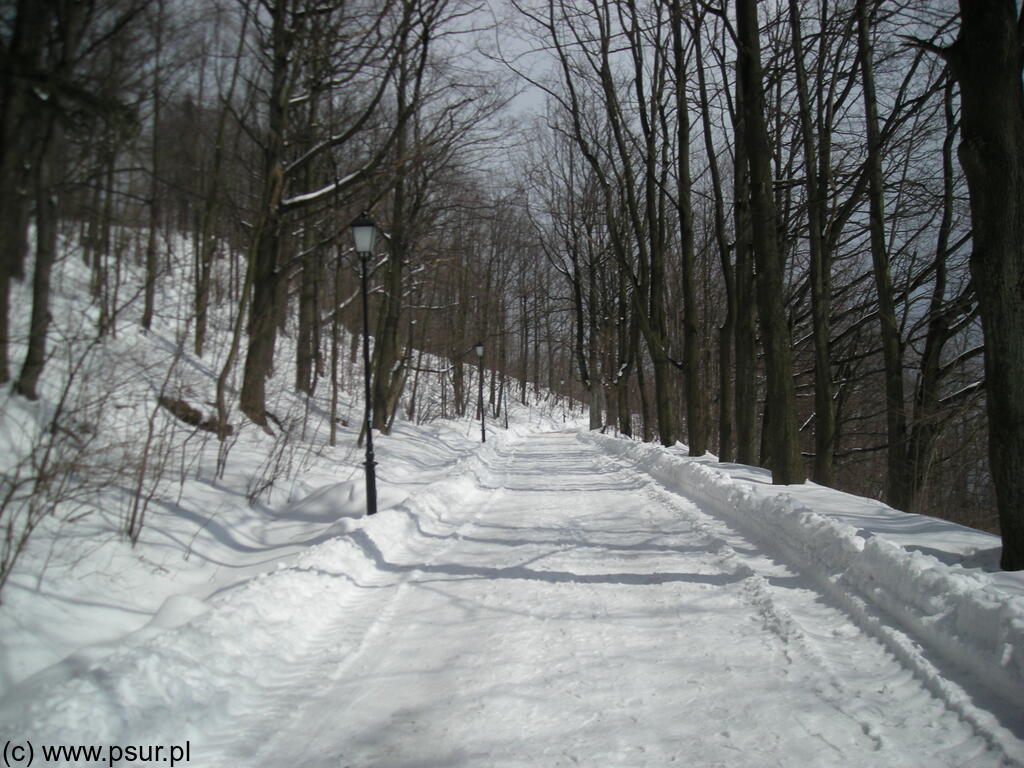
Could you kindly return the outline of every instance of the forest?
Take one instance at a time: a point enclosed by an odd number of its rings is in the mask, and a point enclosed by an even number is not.
[[[590,428],[770,469],[776,484],[814,482],[1003,535],[1003,568],[1024,570],[1024,96],[1020,82],[1024,18],[1011,0],[546,0],[5,0],[0,5],[0,384],[29,403],[52,391],[47,428],[3,460],[1,585],[35,526],[74,481],[91,444],[74,398],[77,359],[131,328],[169,322],[178,330],[174,362],[187,354],[212,370],[215,386],[203,393],[153,392],[152,402],[221,444],[224,462],[240,429],[260,429],[285,444],[292,433],[288,417],[268,402],[266,386],[286,342],[297,350],[286,374],[298,395],[327,397],[334,426],[340,390],[359,388],[350,372],[362,331],[359,264],[349,225],[365,211],[383,232],[369,265],[373,429],[387,433],[395,421],[476,416],[475,344],[484,344],[486,416],[500,421],[507,402],[545,395],[588,407]],[[137,538],[158,436],[152,417],[139,445],[123,447],[132,464],[124,536]],[[88,273],[85,322],[75,336],[55,331],[52,288],[71,262]],[[161,300],[171,286],[186,299],[169,311]],[[31,303],[12,301],[17,286],[27,287]]]

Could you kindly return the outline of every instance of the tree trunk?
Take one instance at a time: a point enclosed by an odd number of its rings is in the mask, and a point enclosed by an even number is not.
[[[959,157],[968,183],[973,231],[973,247],[970,264],[985,335],[985,364],[990,458],[1003,540],[1002,567],[1007,570],[1024,570],[1024,387],[1024,251],[1024,93],[1021,81],[1021,34],[1014,3],[1009,0],[961,0],[961,28],[957,41],[945,53],[961,89],[962,119]]]
[[[338,252],[333,271],[333,289],[332,293],[334,310],[331,318],[330,341],[330,431],[329,442],[332,447],[336,446],[338,416],[338,403],[340,387],[339,376],[340,342],[341,329],[340,308],[340,298],[342,290],[342,256]]]
[[[745,123],[742,110],[737,109],[734,125],[735,145],[733,183],[734,189],[735,271],[735,380],[736,460],[743,464],[753,465],[757,463],[757,377],[755,309],[756,305],[753,266],[752,230],[750,216],[749,164],[745,138]],[[742,81],[736,79],[736,103],[743,104]]]
[[[527,312],[527,295],[525,292],[525,286],[521,285],[521,319],[521,353],[520,386],[520,398],[521,402],[524,406],[528,404],[527,397],[528,355],[528,346],[529,332]]]
[[[377,331],[375,338],[373,387],[374,407],[374,428],[386,433],[391,419],[391,405],[397,402],[392,396],[392,390],[397,387],[404,375],[399,339],[402,298],[402,262],[408,247],[405,227],[399,223],[401,206],[397,202],[400,196],[396,190],[396,218],[391,232],[390,253],[385,269],[383,299],[379,309]]]
[[[213,232],[219,206],[219,197],[217,178],[218,171],[214,170],[211,182],[211,191],[207,198],[202,217],[199,238],[199,243],[195,256],[195,281],[193,305],[195,314],[194,337],[194,351],[197,357],[203,356],[207,330],[207,322],[213,262],[216,245]]]
[[[397,402],[392,396],[392,391],[403,377],[399,341],[399,333],[402,303],[402,280],[403,264],[409,248],[408,240],[409,234],[406,222],[405,187],[404,174],[400,174],[396,183],[393,200],[394,219],[390,233],[389,254],[384,270],[382,299],[379,305],[374,347],[373,400],[374,428],[386,434],[391,420],[390,404]],[[401,151],[404,142],[400,137],[398,146]]]
[[[300,280],[298,315],[298,327],[296,337],[296,371],[295,386],[298,391],[313,395],[314,370],[319,351],[315,330],[319,323],[319,313],[317,297],[317,289],[320,278],[319,255],[313,243],[315,237],[307,226],[305,232]]]
[[[157,276],[159,268],[157,249],[157,235],[160,223],[161,202],[159,189],[160,177],[160,158],[162,149],[160,145],[160,125],[162,104],[161,85],[162,72],[160,62],[163,44],[163,28],[164,6],[163,0],[158,0],[155,38],[155,48],[153,52],[152,94],[153,102],[152,148],[151,153],[152,173],[150,189],[149,216],[145,262],[144,307],[141,322],[142,328],[148,331],[151,327],[155,308]]]
[[[607,426],[612,429],[617,430],[619,426],[619,410],[618,387],[614,381],[610,378],[603,381],[604,396],[607,412]]]
[[[744,135],[749,163],[754,256],[757,269],[757,301],[764,346],[767,383],[766,411],[771,425],[768,466],[772,471],[774,484],[801,483],[805,478],[799,447],[795,413],[795,394],[792,375],[790,334],[785,309],[784,263],[779,250],[776,231],[776,214],[770,165],[771,157],[765,120],[758,19],[755,0],[737,0],[738,56],[738,79],[742,81],[743,98],[739,108],[743,111]]]
[[[33,0],[17,0],[10,38],[7,42],[5,70],[0,77],[0,198],[0,322],[0,385],[9,381],[9,301],[11,281],[23,279],[28,248],[28,227],[31,202],[29,168],[33,142],[38,138],[37,122],[40,110],[32,88],[32,81],[22,73],[35,71],[46,42],[48,16],[53,13],[48,4]]]
[[[395,152],[399,164],[395,178],[392,197],[392,221],[388,246],[389,252],[383,279],[383,296],[378,315],[374,349],[373,404],[374,428],[387,434],[392,419],[391,404],[398,401],[391,394],[404,377],[404,366],[401,362],[399,335],[403,295],[403,268],[410,252],[412,229],[409,219],[412,215],[412,207],[409,203],[409,188],[407,148],[408,144],[408,125],[403,121],[396,129]],[[398,70],[396,96],[398,115],[407,112],[418,86],[403,57]],[[411,86],[413,94],[408,93]]]
[[[950,308],[946,303],[948,243],[953,220],[954,186],[953,148],[957,132],[953,98],[953,81],[949,79],[945,92],[945,114],[947,131],[943,146],[943,207],[937,240],[934,263],[935,277],[929,308],[927,332],[919,367],[918,382],[915,389],[913,419],[907,450],[911,474],[909,488],[908,511],[925,512],[920,506],[930,471],[939,430],[940,392],[942,353],[944,346],[950,337],[950,315],[959,312],[958,301]]]
[[[642,436],[643,442],[652,442],[654,438],[653,429],[653,422],[648,395],[643,357],[642,353],[638,356],[637,365],[637,378],[641,404],[642,426],[643,433]]]
[[[703,61],[702,30],[703,18],[701,15],[692,27],[701,106],[701,113],[705,150],[707,156],[713,192],[715,237],[726,295],[726,314],[718,335],[719,397],[718,443],[719,459],[724,462],[731,462],[735,458],[734,445],[734,401],[732,353],[734,344],[736,309],[735,271],[730,262],[728,236],[726,227],[724,198],[720,170],[717,161],[710,115],[710,107]],[[696,11],[696,0],[691,1]]]
[[[702,353],[699,328],[699,312],[694,275],[695,254],[691,197],[690,148],[690,121],[686,93],[687,79],[682,14],[679,0],[674,0],[671,7],[673,66],[676,80],[675,89],[678,190],[676,206],[680,230],[680,254],[682,278],[683,322],[683,358],[685,370],[685,390],[689,455],[698,456],[707,452],[707,420],[704,406]]]
[[[818,182],[815,139],[811,118],[811,108],[804,62],[800,11],[797,0],[789,0],[790,21],[793,46],[807,199],[814,362],[814,397],[815,407],[814,430],[815,440],[814,481],[823,485],[832,485],[834,481],[833,457],[836,443],[836,415],[833,394],[830,348],[830,305],[829,266],[824,247],[822,213],[822,194]]]
[[[909,500],[908,485],[909,478],[906,439],[906,406],[904,396],[902,344],[897,323],[885,236],[884,194],[881,161],[882,144],[878,120],[870,36],[870,0],[858,0],[858,43],[862,69],[867,141],[867,158],[869,189],[869,212],[871,251],[878,305],[878,313],[883,351],[886,402],[887,452],[886,501],[895,508],[905,510]]]
[[[61,146],[62,130],[58,119],[54,115],[49,121],[49,134],[41,139],[42,147],[34,168],[36,207],[36,249],[32,293],[32,307],[27,351],[19,377],[14,387],[15,391],[30,400],[38,399],[37,387],[46,361],[46,341],[50,320],[49,299],[52,268],[56,260],[57,240],[57,212],[58,208],[56,184],[57,165]]]
[[[573,343],[581,380],[584,388],[591,398],[594,394],[594,383],[592,377],[596,375],[597,357],[596,334],[596,317],[593,307],[594,285],[594,271],[592,265],[587,266],[589,299],[585,312],[583,281],[580,253],[581,243],[577,242],[566,243],[569,250],[571,272],[569,278],[575,321]],[[593,430],[601,428],[600,412],[591,406],[589,417],[589,429]]]
[[[632,418],[630,393],[633,367],[637,364],[639,344],[639,324],[636,318],[636,311],[627,297],[626,277],[620,275],[619,283],[620,291],[618,302],[619,310],[618,334],[619,338],[619,368],[617,374],[617,385],[619,429],[620,433],[628,438],[633,436]]]
[[[99,302],[98,335],[106,335],[114,332],[115,328],[116,318],[110,298],[108,265],[111,258],[111,235],[114,224],[113,202],[115,197],[115,168],[117,160],[117,151],[115,147],[111,147],[106,150],[102,204],[99,224],[97,228],[97,249],[94,256],[91,285],[94,296]]]
[[[222,199],[221,188],[223,182],[222,175],[225,151],[225,133],[230,112],[227,108],[219,110],[213,153],[212,166],[209,172],[209,185],[206,192],[200,227],[199,246],[196,253],[194,306],[195,310],[195,328],[194,349],[196,356],[202,357],[206,338],[208,311],[213,264],[216,252],[216,237]],[[231,78],[225,99],[226,104],[232,102],[243,58],[242,53],[245,44],[249,15],[244,14],[234,61]]]
[[[282,223],[281,204],[284,182],[284,133],[287,121],[289,82],[288,73],[290,52],[287,5],[283,0],[277,0],[273,8],[273,26],[272,30],[273,62],[271,89],[269,96],[268,131],[264,146],[261,214],[254,230],[254,241],[249,253],[248,268],[252,290],[248,328],[249,337],[240,396],[240,409],[255,423],[267,428],[265,382],[272,368],[278,321],[280,314],[279,302],[282,277],[279,267],[280,235]]]
[[[279,216],[269,216],[257,238],[254,250],[250,257],[249,271],[252,275],[248,282],[252,284],[248,328],[248,342],[240,398],[240,408],[254,423],[266,427],[267,421],[265,390],[265,382],[272,369],[277,326],[280,275],[278,271],[279,231]]]
[[[540,353],[541,345],[541,313],[539,297],[539,292],[534,293],[534,315],[535,319],[533,339],[532,340],[533,358],[534,362],[533,367],[534,372],[533,387],[535,401],[539,400],[541,375]]]

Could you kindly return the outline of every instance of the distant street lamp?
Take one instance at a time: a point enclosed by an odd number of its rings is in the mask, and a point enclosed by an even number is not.
[[[377,513],[377,499],[375,469],[376,464],[374,454],[372,436],[372,407],[369,338],[368,281],[369,260],[372,253],[377,232],[376,225],[365,211],[350,224],[356,250],[360,256],[363,327],[363,352],[365,395],[365,424],[366,446],[365,472],[367,505],[367,516]]]
[[[474,347],[478,360],[479,375],[478,388],[478,401],[480,413],[481,427],[481,442],[486,443],[485,418],[485,414],[483,396],[483,379],[484,381],[483,367],[484,345],[482,341],[478,341]]]

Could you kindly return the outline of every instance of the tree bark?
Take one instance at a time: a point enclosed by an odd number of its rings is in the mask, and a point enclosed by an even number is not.
[[[299,295],[297,319],[295,389],[309,395],[314,395],[316,378],[314,374],[320,367],[318,363],[320,354],[318,332],[320,322],[319,313],[318,288],[322,275],[320,264],[321,250],[316,243],[317,237],[313,227],[307,223],[302,230],[302,240],[301,273],[299,277]],[[314,126],[317,122],[316,99],[311,99],[305,119],[307,126]],[[307,166],[302,174],[304,187],[308,189],[314,186],[312,166]],[[305,141],[311,145],[314,137],[308,136]]]
[[[804,62],[800,10],[797,0],[789,0],[789,7],[803,155],[807,205],[811,295],[812,330],[814,354],[815,450],[813,478],[821,485],[832,485],[834,481],[834,466],[833,457],[836,445],[836,414],[833,393],[830,343],[830,306],[829,263],[824,247],[822,209],[822,191],[819,187],[818,167],[815,137],[811,119],[811,108]]]
[[[714,144],[714,138],[710,116],[710,104],[703,62],[702,28],[704,16],[699,16],[692,29],[701,106],[701,113],[705,150],[707,156],[713,192],[715,237],[726,295],[726,312],[718,337],[719,397],[718,446],[719,460],[730,463],[735,458],[734,443],[734,401],[732,352],[734,346],[736,306],[735,271],[730,260],[722,181]],[[691,1],[696,14],[696,0]]]
[[[735,143],[734,168],[735,287],[736,296],[735,341],[735,404],[737,461],[743,464],[753,465],[757,463],[757,404],[758,396],[756,350],[755,291],[753,265],[752,227],[750,219],[750,182],[747,143],[745,139],[745,122],[742,111],[738,108],[734,124]],[[736,78],[736,104],[743,104],[742,81]]]
[[[202,357],[206,340],[208,312],[213,266],[217,248],[216,238],[223,196],[221,192],[224,181],[222,172],[225,154],[225,136],[230,110],[222,109],[218,114],[212,161],[212,166],[209,171],[199,235],[199,245],[195,257],[195,291],[193,303],[195,311],[194,349],[196,356]],[[233,100],[240,72],[250,15],[244,13],[229,85],[223,99],[227,104]]]
[[[398,403],[392,393],[404,379],[404,363],[400,351],[399,333],[403,298],[403,269],[411,248],[413,206],[410,200],[409,160],[407,156],[409,140],[408,124],[404,121],[396,128],[395,149],[398,165],[392,195],[392,218],[388,258],[384,269],[382,301],[379,308],[374,348],[373,404],[374,428],[387,433],[392,420],[391,405]],[[407,114],[417,100],[423,71],[414,68],[407,54],[407,27],[403,33],[402,51],[397,70],[396,95],[397,114]]]
[[[699,326],[699,313],[694,274],[695,255],[691,193],[692,180],[690,170],[690,124],[686,90],[688,78],[684,50],[682,11],[679,0],[673,0],[670,12],[675,83],[677,176],[677,214],[679,218],[683,313],[683,353],[685,373],[685,391],[687,422],[687,438],[690,456],[699,456],[707,452],[707,423],[703,394],[703,370]]]
[[[163,101],[161,93],[161,81],[162,73],[160,61],[163,47],[164,0],[158,0],[152,75],[153,93],[153,117],[151,159],[152,160],[149,208],[149,218],[145,259],[144,306],[141,322],[142,329],[150,330],[155,310],[156,292],[158,269],[157,239],[161,212],[161,202],[159,186],[161,170],[160,166],[161,148],[160,124]]]
[[[62,131],[56,116],[51,116],[48,135],[42,138],[42,147],[34,167],[36,207],[36,250],[32,289],[32,307],[27,352],[14,391],[30,400],[38,399],[37,387],[46,362],[46,341],[50,320],[49,303],[52,268],[56,260],[57,242],[57,211],[56,168],[61,145]]]
[[[521,361],[520,376],[520,401],[524,406],[528,404],[527,397],[528,353],[529,328],[527,310],[527,295],[525,291],[524,275],[521,275],[520,281],[521,317],[521,345],[520,357]]]
[[[308,235],[304,239],[299,295],[298,318],[298,325],[296,337],[296,371],[295,386],[298,391],[311,395],[314,393],[314,373],[319,350],[316,335],[316,329],[319,324],[318,287],[320,277],[319,254],[313,243],[313,237]]]
[[[885,235],[884,193],[881,160],[882,143],[878,119],[873,67],[873,57],[870,39],[870,0],[858,0],[858,44],[861,63],[867,139],[867,159],[871,253],[878,305],[878,314],[883,352],[886,404],[887,456],[886,501],[897,509],[907,510],[909,478],[906,438],[906,410],[903,376],[903,352],[897,322]]]
[[[962,118],[959,156],[968,184],[973,232],[973,247],[970,262],[985,338],[985,361],[990,463],[995,487],[1003,544],[1001,564],[1005,570],[1024,570],[1024,388],[1020,385],[1024,378],[1024,92],[1021,81],[1021,29],[1013,0],[960,0],[961,26],[957,41],[944,52],[961,89]]]
[[[288,2],[277,0],[273,7],[272,43],[273,47],[273,64],[269,97],[268,129],[263,152],[263,184],[260,215],[249,254],[248,268],[252,293],[249,311],[248,331],[249,335],[240,398],[240,408],[251,421],[267,428],[265,382],[271,371],[280,309],[278,305],[282,275],[279,268],[280,236],[282,221],[281,202],[284,190],[284,145],[289,97],[289,57],[291,53],[291,35],[288,29]]]
[[[795,393],[792,375],[790,335],[785,309],[784,263],[779,249],[775,226],[776,214],[770,163],[771,157],[765,119],[758,18],[756,0],[737,0],[738,58],[738,78],[743,82],[743,100],[739,107],[743,112],[744,130],[749,162],[754,255],[757,269],[756,292],[764,346],[767,383],[766,412],[770,423],[768,467],[772,472],[774,484],[803,483],[805,475],[800,454],[795,413]]]
[[[35,200],[36,236],[36,254],[33,278],[33,298],[27,352],[14,391],[32,400],[38,398],[37,387],[46,362],[46,339],[51,318],[49,308],[51,273],[57,258],[59,169],[63,158],[65,118],[59,92],[52,85],[67,77],[83,34],[88,10],[83,4],[67,2],[57,10],[44,3],[45,13],[58,15],[58,33],[50,39],[40,39],[48,48],[43,55],[51,67],[44,84],[33,86],[41,101],[37,108],[38,116],[33,120],[38,133],[29,139],[35,150],[30,175]],[[35,21],[48,26],[50,20],[34,17]]]
[[[622,435],[632,437],[633,431],[630,393],[633,367],[638,364],[640,331],[635,308],[629,300],[627,294],[628,287],[625,276],[619,275],[619,312],[619,365],[617,382],[619,403],[618,404],[619,430]]]
[[[920,506],[929,476],[940,427],[940,394],[942,351],[950,336],[951,317],[959,313],[959,300],[949,307],[946,300],[948,247],[953,218],[954,186],[953,148],[957,132],[953,100],[953,82],[950,78],[945,89],[945,116],[947,130],[942,153],[943,177],[943,208],[937,239],[934,262],[935,280],[929,305],[927,331],[915,390],[913,420],[909,436],[907,452],[911,467],[908,511],[925,512]]]
[[[38,138],[37,122],[40,110],[27,73],[38,69],[38,61],[45,47],[48,15],[53,14],[49,4],[31,0],[17,0],[4,72],[0,81],[0,202],[0,334],[0,385],[9,381],[9,301],[11,281],[23,279],[28,248],[29,211],[31,206],[30,177],[32,145]]]

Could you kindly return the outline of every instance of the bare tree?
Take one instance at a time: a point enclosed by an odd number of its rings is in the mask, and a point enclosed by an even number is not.
[[[1021,80],[1024,19],[1011,0],[975,0],[960,3],[960,30],[956,41],[945,48],[920,39],[916,44],[942,55],[961,88],[962,116],[959,156],[970,193],[973,239],[970,265],[985,335],[985,376],[989,425],[989,453],[1003,539],[1002,568],[1009,570],[1024,570],[1024,392],[1020,385],[1024,372],[1024,248],[1024,91]]]
[[[288,218],[327,201],[352,188],[378,170],[411,110],[396,114],[393,129],[353,172],[335,177],[314,190],[295,188],[309,164],[337,154],[342,147],[353,145],[370,125],[389,87],[398,49],[409,37],[402,31],[416,28],[420,4],[407,2],[396,8],[392,1],[373,13],[359,11],[351,18],[346,2],[325,4],[296,0],[274,0],[268,4],[269,25],[259,13],[252,16],[261,48],[268,52],[264,123],[250,132],[258,136],[262,155],[261,188],[252,232],[248,266],[252,295],[248,311],[248,339],[239,407],[255,423],[268,428],[264,383],[271,371],[278,325],[284,312],[284,291],[288,270],[283,258],[282,246]],[[344,123],[296,157],[288,149],[297,106],[315,94],[296,93],[309,57],[318,55],[318,46],[304,47],[311,35],[339,51],[337,76],[329,79],[331,90],[369,80],[370,97],[352,110]],[[334,25],[339,25],[338,35],[322,34]]]
[[[767,379],[766,426],[768,453],[767,466],[772,470],[773,482],[783,484],[802,482],[805,478],[797,435],[790,335],[785,311],[783,271],[784,265],[775,230],[776,213],[770,164],[771,154],[765,122],[764,91],[761,62],[760,31],[755,0],[737,0],[738,78],[742,83],[742,99],[739,107],[743,114],[744,142],[750,174],[750,201],[754,252],[757,269],[757,302],[764,347]]]

